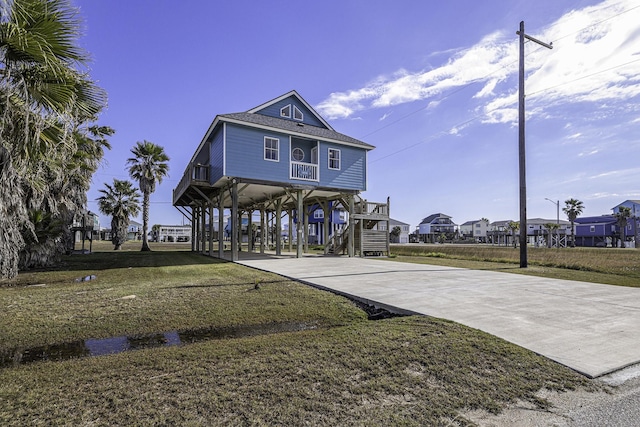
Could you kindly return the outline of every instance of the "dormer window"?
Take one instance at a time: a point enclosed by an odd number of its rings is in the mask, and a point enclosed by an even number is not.
[[[280,112],[280,116],[282,117],[291,118],[291,104],[289,104],[281,108]]]
[[[280,116],[286,118],[292,118],[295,120],[299,121],[303,121],[304,118],[303,113],[297,106],[291,104],[287,104],[287,105],[281,108],[280,111]]]

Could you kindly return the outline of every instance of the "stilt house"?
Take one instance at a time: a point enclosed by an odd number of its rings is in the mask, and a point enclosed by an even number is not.
[[[193,224],[192,249],[214,256],[224,257],[224,244],[222,239],[214,243],[214,233],[208,230],[214,217],[222,218],[225,209],[230,212],[232,230],[230,239],[231,259],[235,261],[242,247],[240,238],[240,219],[244,213],[251,222],[255,211],[260,211],[260,230],[266,230],[270,216],[275,224],[276,236],[282,235],[282,219],[287,217],[289,234],[294,229],[293,218],[304,218],[304,224],[296,224],[296,234],[288,237],[289,250],[296,242],[296,256],[301,257],[308,242],[308,218],[310,213],[319,206],[325,211],[323,217],[327,222],[331,216],[332,206],[344,206],[348,212],[348,226],[339,234],[330,235],[332,229],[325,223],[323,239],[325,253],[346,252],[349,256],[388,253],[389,232],[373,230],[378,221],[389,221],[389,203],[371,203],[361,199],[358,194],[366,189],[367,177],[367,153],[375,147],[362,141],[337,132],[294,90],[245,112],[217,115],[194,152],[180,182],[173,192],[173,203]],[[273,243],[277,256],[282,252],[283,242],[279,238]],[[265,239],[260,238],[260,252],[265,251]],[[247,250],[254,251],[253,239],[249,239]],[[248,229],[258,228],[249,223]]]

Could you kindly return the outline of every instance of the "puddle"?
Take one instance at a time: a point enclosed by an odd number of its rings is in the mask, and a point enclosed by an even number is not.
[[[0,368],[15,366],[40,361],[60,361],[83,357],[88,357],[114,354],[128,351],[152,348],[181,345],[216,339],[240,338],[284,332],[291,332],[315,329],[315,325],[302,322],[293,322],[289,323],[274,323],[262,325],[247,325],[235,327],[215,328],[208,328],[184,331],[172,331],[147,335],[123,336],[101,339],[89,339],[68,343],[36,347],[27,349],[17,349],[12,351],[0,353]]]

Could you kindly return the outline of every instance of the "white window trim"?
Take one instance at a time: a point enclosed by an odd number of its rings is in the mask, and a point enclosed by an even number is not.
[[[297,106],[293,105],[293,112],[292,116],[294,120],[301,121],[305,120],[304,119],[304,115],[303,113]],[[296,117],[297,115],[298,113],[300,117]]]
[[[300,147],[296,147],[292,149],[291,154],[293,161],[301,162],[304,161],[305,156],[304,149],[303,151]],[[295,159],[294,154],[297,151],[295,150],[299,150],[302,154],[302,158],[298,160],[299,159]]]
[[[291,106],[292,108],[291,104],[288,104],[280,109],[280,117],[292,118],[291,112],[292,112]],[[283,110],[288,109],[288,114],[285,114]]]
[[[333,148],[328,148],[328,169],[333,170],[341,170],[341,150]],[[333,151],[338,153],[337,162],[338,160],[338,167],[332,167],[331,165],[332,161],[331,152]]]
[[[279,157],[280,159],[279,152],[280,152],[279,148],[279,144],[280,140],[277,138],[265,136],[264,138],[264,142],[263,151],[264,160],[268,161],[279,162]],[[266,154],[267,152],[267,140],[276,141],[276,146],[275,150],[276,154],[276,159],[267,158]],[[269,150],[274,150],[273,148],[269,148]]]

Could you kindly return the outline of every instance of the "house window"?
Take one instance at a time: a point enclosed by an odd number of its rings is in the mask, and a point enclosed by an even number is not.
[[[297,147],[293,149],[292,153],[292,157],[294,161],[300,162],[304,160],[304,152],[301,148]]]
[[[272,161],[279,161],[279,139],[275,138],[265,137],[264,140],[264,159]]]
[[[329,163],[328,165],[329,169],[339,170],[340,168],[340,150],[328,148],[328,159]]]
[[[316,209],[314,212],[314,219],[323,219],[324,217],[324,211],[321,209]]]
[[[593,233],[595,232],[595,226],[591,225],[593,226],[590,226],[590,232]]]
[[[280,112],[280,116],[282,117],[291,118],[291,105],[289,104],[281,108]]]
[[[293,118],[296,120],[302,121],[303,119],[303,114],[301,110],[299,109],[294,105],[293,108]]]

